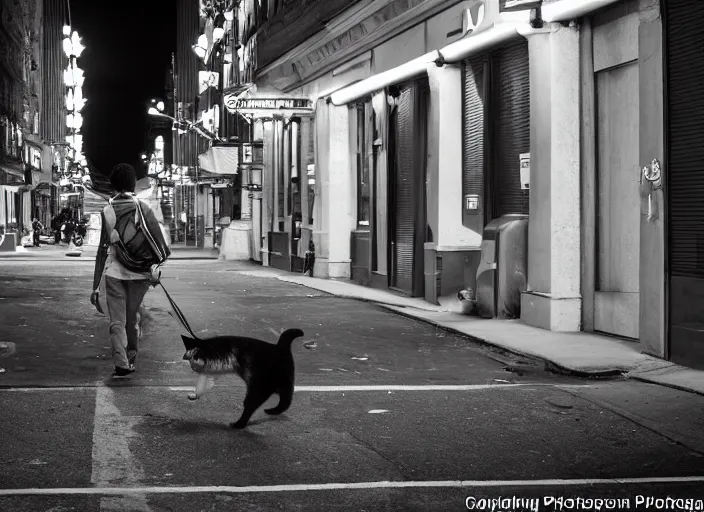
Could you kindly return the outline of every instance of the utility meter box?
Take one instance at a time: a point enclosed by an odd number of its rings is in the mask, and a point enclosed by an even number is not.
[[[477,270],[476,289],[476,305],[479,316],[487,318],[515,319],[520,318],[521,293],[526,290],[527,280],[527,247],[528,215],[512,214],[503,216],[488,223],[484,230],[481,246],[481,259]]]

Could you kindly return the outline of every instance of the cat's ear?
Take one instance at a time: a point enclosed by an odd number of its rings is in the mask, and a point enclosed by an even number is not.
[[[191,350],[195,348],[196,348],[196,341],[195,339],[185,335],[181,335],[186,350]]]

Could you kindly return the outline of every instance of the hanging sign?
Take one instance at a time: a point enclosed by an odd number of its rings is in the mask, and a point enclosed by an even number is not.
[[[520,169],[520,173],[521,189],[529,189],[530,185],[530,153],[524,153],[519,155]]]
[[[312,112],[313,108],[312,100],[305,98],[239,98],[235,95],[228,95],[225,99],[225,105],[228,111],[232,113],[237,112],[255,114],[265,111],[273,113],[280,111],[299,111]]]

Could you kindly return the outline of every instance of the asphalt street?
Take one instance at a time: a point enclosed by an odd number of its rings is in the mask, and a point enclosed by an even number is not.
[[[126,379],[113,379],[106,320],[89,303],[93,262],[77,258],[0,260],[0,342],[11,348],[0,352],[0,511],[125,510],[129,511],[272,510],[491,510],[491,499],[537,499],[541,510],[561,510],[554,500],[576,498],[604,500],[602,510],[665,510],[664,503],[641,504],[638,498],[704,498],[704,397],[672,389],[623,379],[591,380],[549,373],[540,362],[512,356],[365,302],[338,298],[276,279],[276,272],[250,264],[210,260],[172,261],[165,266],[163,282],[198,334],[245,334],[274,342],[282,329],[298,327],[306,334],[293,344],[297,386],[292,408],[280,417],[270,417],[259,410],[243,432],[227,428],[241,411],[244,384],[233,376],[220,377],[215,387],[195,402],[186,398],[197,378],[182,358],[181,328],[160,288],[150,290],[144,302],[150,316],[137,362],[137,372]],[[493,510],[536,510],[531,501],[498,502]],[[563,502],[563,510],[587,510],[585,503]]]

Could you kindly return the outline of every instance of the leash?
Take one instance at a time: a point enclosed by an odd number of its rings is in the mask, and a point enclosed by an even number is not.
[[[194,339],[199,339],[193,332],[185,317],[180,309],[165,288],[160,279],[158,283],[163,290],[173,309],[176,314],[178,319]]]

